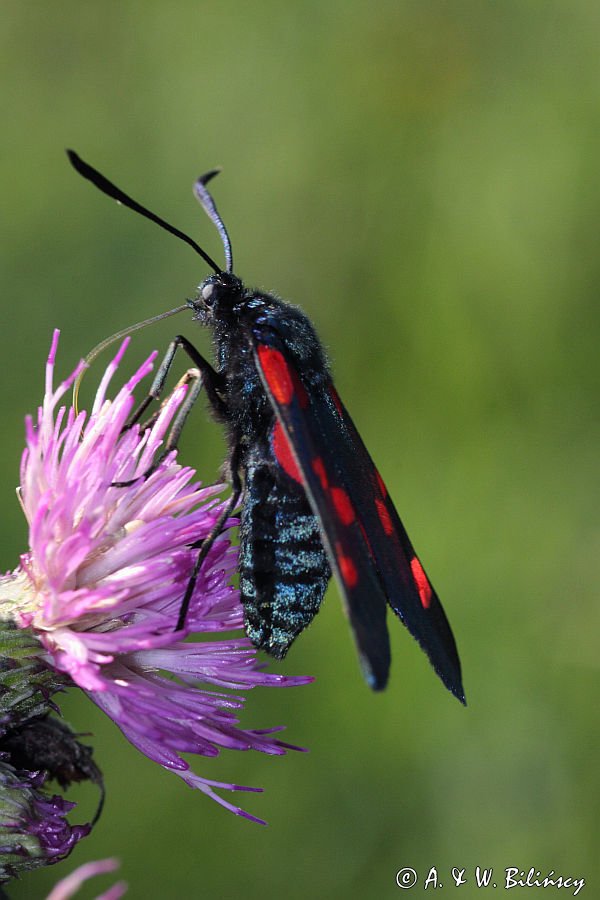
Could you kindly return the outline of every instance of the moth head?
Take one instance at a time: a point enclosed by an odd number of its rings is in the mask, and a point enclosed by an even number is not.
[[[243,291],[243,284],[237,277],[230,273],[223,272],[208,276],[199,286],[196,297],[188,303],[194,311],[194,318],[203,324],[209,325],[227,318],[233,307],[239,300]]]

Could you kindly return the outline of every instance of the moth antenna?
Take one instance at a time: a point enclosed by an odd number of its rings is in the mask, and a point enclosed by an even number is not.
[[[77,153],[69,149],[67,153],[69,160],[76,171],[83,177],[90,181],[101,191],[125,206],[150,220],[192,247],[217,274],[221,273],[221,269],[207,253],[189,236],[143,206],[126,194],[98,171],[79,157]]]
[[[226,262],[226,272],[231,275],[233,271],[233,261],[231,243],[227,230],[213,200],[212,196],[206,187],[209,181],[213,179],[222,169],[216,167],[198,178],[194,185],[194,194],[217,229],[221,238],[224,249]]]
[[[73,388],[73,405],[76,415],[79,413],[78,402],[81,384],[85,373],[91,364],[103,351],[114,343],[132,333],[156,322],[174,315],[189,309],[189,304],[185,304],[137,323],[121,330],[106,338],[94,347],[87,355],[84,360],[86,367],[81,370],[74,383]]]

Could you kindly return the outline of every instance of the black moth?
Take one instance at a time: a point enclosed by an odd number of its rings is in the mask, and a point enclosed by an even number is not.
[[[213,412],[226,428],[229,450],[228,467],[233,494],[211,536],[201,546],[195,571],[183,601],[178,625],[182,627],[199,567],[224,522],[241,499],[240,542],[240,586],[247,634],[255,646],[280,659],[317,613],[332,572],[336,575],[367,683],[376,691],[386,687],[391,656],[385,616],[388,604],[420,644],[443,683],[461,702],[465,702],[458,651],[447,618],[414,550],[384,484],[333,385],[324,351],[310,321],[299,309],[266,292],[248,289],[234,273],[230,240],[206,185],[216,170],[200,178],[193,187],[197,197],[219,231],[225,249],[226,269],[221,269],[192,239],[133,200],[70,150],[69,159],[78,172],[111,197],[155,222],[193,247],[215,272],[199,285],[195,298],[187,302],[198,322],[212,330],[217,365],[214,369],[182,335],[173,341],[158,377],[163,380],[178,347],[185,349],[198,369]]]

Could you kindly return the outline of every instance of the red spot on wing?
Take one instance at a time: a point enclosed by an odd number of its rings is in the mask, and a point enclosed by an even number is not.
[[[328,480],[323,461],[321,457],[316,457],[312,463],[312,467],[319,480],[324,491],[327,491],[329,486]]]
[[[297,482],[302,483],[301,475],[290,445],[287,435],[284,430],[279,421],[277,421],[274,428],[272,440],[272,449],[279,464],[289,476]]]
[[[355,587],[358,582],[358,572],[352,559],[343,553],[340,543],[336,543],[336,557],[342,578],[346,586],[349,588]]]
[[[320,482],[322,488],[324,492],[329,493],[333,506],[338,517],[343,525],[349,525],[356,519],[356,515],[353,506],[347,493],[343,488],[332,486],[330,487],[329,481],[322,457],[316,457],[312,462],[312,467]]]
[[[377,483],[382,496],[384,499],[387,495],[387,489],[379,472],[376,470],[375,474],[376,474]]]
[[[389,536],[394,532],[394,526],[390,515],[383,501],[379,497],[375,497],[375,504],[379,518],[386,534]]]
[[[277,402],[287,405],[293,400],[295,389],[291,371],[285,359],[279,350],[261,344],[258,348],[258,356],[269,387]]]
[[[334,507],[339,518],[343,525],[350,525],[356,518],[354,509],[352,505],[349,497],[345,490],[334,486],[331,490],[331,495]]]
[[[410,562],[411,569],[418,591],[422,605],[425,609],[429,608],[433,592],[431,587],[420,562],[415,555]]]

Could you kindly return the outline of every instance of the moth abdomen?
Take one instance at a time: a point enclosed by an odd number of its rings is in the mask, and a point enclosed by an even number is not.
[[[319,610],[331,573],[321,538],[318,521],[313,514],[303,491],[281,483],[272,465],[267,463],[251,464],[247,468],[245,496],[240,525],[240,586],[247,634],[255,646],[278,658],[283,658],[293,641],[312,620]]]

